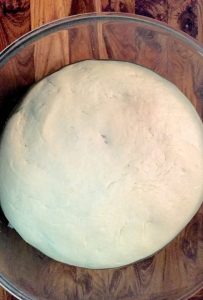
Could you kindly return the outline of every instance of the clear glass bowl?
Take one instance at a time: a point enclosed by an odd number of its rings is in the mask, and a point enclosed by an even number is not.
[[[30,85],[66,65],[88,59],[107,59],[133,62],[151,69],[172,82],[191,100],[202,118],[203,88],[203,48],[196,41],[160,22],[146,18],[133,15],[109,14],[87,14],[80,16],[70,17],[53,22],[31,32],[20,38],[0,53],[0,129],[2,129],[9,115],[14,107]],[[111,285],[107,285],[110,277],[118,281],[120,275],[126,279],[127,284],[132,290],[121,299],[151,299],[162,299],[164,288],[164,284],[159,287],[151,285],[151,292],[144,287],[139,297],[139,281],[135,275],[137,264],[126,267],[121,271],[115,270],[87,270],[68,266],[54,261],[45,256],[24,242],[15,231],[9,228],[4,217],[1,212],[0,233],[0,284],[20,299],[47,299],[51,300],[80,299],[119,299],[119,284],[111,289]],[[194,282],[189,273],[186,282],[187,295],[199,287],[199,282]],[[183,296],[180,291],[173,295],[177,283],[172,281],[169,285],[169,300],[178,299]],[[159,274],[164,271],[160,268]],[[137,286],[136,291],[133,287]]]

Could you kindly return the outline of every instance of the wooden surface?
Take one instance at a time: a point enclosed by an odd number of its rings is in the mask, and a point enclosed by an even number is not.
[[[136,13],[158,19],[167,23],[174,27],[182,30],[198,40],[203,42],[203,0],[197,0],[120,0],[91,0],[72,0],[0,0],[0,51],[10,43],[23,34],[45,23],[55,19],[70,15],[88,12],[113,11]],[[179,252],[180,243],[183,250],[183,254],[190,260],[190,267],[195,271],[197,256],[201,255],[201,261],[203,261],[203,251],[202,247],[203,235],[203,207],[201,209],[178,239],[157,257],[151,258],[129,269],[125,276],[139,276],[137,283],[147,288],[151,284],[156,285],[161,278],[153,278],[153,272],[156,273],[157,266],[163,269],[162,276],[167,276],[167,273],[174,272],[174,268],[170,268],[170,263],[177,266],[176,273],[169,276],[170,280],[174,280],[178,290],[186,271],[182,265],[180,267],[176,251]],[[105,282],[102,282],[101,288],[107,286],[114,296],[113,300],[120,299],[135,299],[133,295],[133,289],[139,289],[139,286],[126,288],[124,285],[124,271],[118,270],[110,273]],[[30,49],[26,56],[26,60],[31,72],[34,64],[36,69],[35,78],[39,80],[46,71],[44,65],[39,60],[36,66],[35,61],[35,56],[40,56],[43,62],[43,57],[49,49],[49,47],[53,47],[54,51],[58,53],[65,50],[60,48],[60,39],[49,43],[47,49],[42,48],[40,41],[35,49]],[[79,293],[88,295],[90,288],[91,290],[92,280],[88,272],[81,271],[77,275],[81,282]],[[0,289],[0,300],[12,300],[15,299],[2,289]],[[151,300],[170,300],[166,295],[162,295],[158,298],[154,298],[152,294]],[[203,299],[203,290],[197,293],[192,299]],[[111,300],[107,292],[102,300]],[[89,36],[87,32],[81,32],[77,38],[81,38],[80,34]],[[101,47],[98,51],[102,51],[105,57],[105,50]],[[71,59],[74,60],[74,52]],[[86,296],[86,299],[93,299]],[[201,267],[203,274],[203,265]],[[158,284],[156,288],[160,288]],[[99,279],[99,272],[97,275]]]

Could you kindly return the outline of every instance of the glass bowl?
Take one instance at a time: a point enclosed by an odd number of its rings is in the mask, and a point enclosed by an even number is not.
[[[69,64],[88,59],[121,60],[136,63],[149,68],[172,82],[189,98],[202,119],[203,87],[203,47],[194,40],[162,23],[148,18],[125,14],[87,14],[85,15],[65,18],[48,24],[29,33],[20,38],[0,53],[0,129],[2,130],[9,115],[19,100],[29,87],[33,83]],[[163,251],[153,260],[148,259],[121,269],[97,270],[88,270],[62,264],[54,261],[41,253],[24,242],[15,231],[7,226],[7,221],[1,211],[0,226],[0,284],[19,299],[41,299],[58,300],[87,299],[92,300],[105,299],[163,299],[166,291],[169,299],[186,299],[191,292],[200,287],[203,278],[202,273],[192,277],[189,265],[183,281],[180,285],[177,280],[170,280],[171,275],[164,271],[159,259]],[[157,283],[143,278],[152,264],[156,269]],[[184,287],[186,292],[183,297]],[[181,253],[179,259],[182,260]]]

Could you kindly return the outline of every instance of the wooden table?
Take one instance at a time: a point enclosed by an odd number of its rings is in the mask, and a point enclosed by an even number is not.
[[[66,16],[84,13],[98,11],[96,12],[107,11],[128,13],[135,13],[158,19],[159,20],[165,22],[174,27],[182,30],[203,43],[203,0],[71,0],[0,0],[0,50],[4,49],[7,45],[23,34],[47,22]],[[0,300],[14,300],[15,298],[11,296],[0,287]],[[203,288],[190,300],[203,299]],[[201,219],[200,221],[203,225],[203,209],[201,209]],[[196,233],[194,229],[193,233],[194,237]],[[196,230],[202,230],[203,226],[199,229]],[[163,300],[165,299],[160,298],[158,299]],[[190,244],[188,247],[192,247]]]

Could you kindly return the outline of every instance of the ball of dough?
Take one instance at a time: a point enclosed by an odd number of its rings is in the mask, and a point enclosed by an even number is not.
[[[200,206],[203,194],[203,126],[195,110],[187,98],[172,84],[149,70],[131,63],[111,61],[85,61],[66,67],[37,83],[28,93],[20,106],[7,123],[0,146],[0,199],[3,210],[10,223],[23,238],[27,242],[52,258],[65,263],[88,268],[105,268],[122,266],[151,255],[172,240],[189,221]]]

